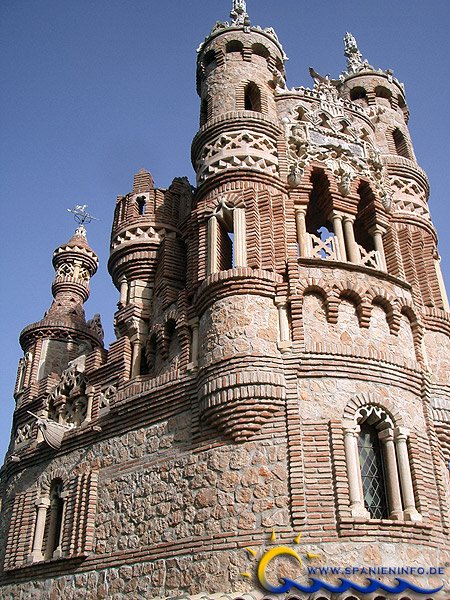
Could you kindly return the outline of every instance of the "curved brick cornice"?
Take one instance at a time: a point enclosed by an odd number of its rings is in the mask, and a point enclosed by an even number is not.
[[[94,343],[95,346],[104,345],[92,328],[86,325],[75,323],[68,318],[67,320],[51,320],[43,319],[43,320],[29,325],[23,329],[20,335],[19,340],[21,347],[26,351],[32,343],[38,339],[45,338],[64,339],[68,341],[76,341],[82,339],[86,339]]]
[[[449,337],[450,337],[450,314],[445,311],[440,309],[424,307],[421,312],[424,327],[427,330],[443,333]]]
[[[231,111],[210,119],[207,124],[203,125],[195,136],[192,142],[192,161],[194,162],[205,144],[213,140],[218,135],[232,131],[239,131],[249,127],[252,131],[259,132],[266,135],[270,135],[276,140],[283,132],[277,120],[272,119],[265,115],[254,111],[244,110],[242,111]]]
[[[424,170],[414,161],[401,156],[389,154],[383,154],[381,158],[383,163],[387,168],[388,173],[408,177],[415,180],[425,191],[428,197],[429,191],[429,180]]]
[[[130,277],[135,276],[142,278],[147,277],[154,272],[159,244],[153,243],[138,243],[136,242],[131,244],[118,246],[116,250],[112,252],[108,261],[108,271],[113,279],[115,285],[118,287],[120,277],[124,274]]]
[[[236,364],[236,356],[233,362],[223,362],[219,368],[209,368],[208,374],[200,376],[202,382],[198,388],[198,394],[200,418],[237,442],[244,442],[251,438],[277,412],[284,407],[286,395],[286,386],[284,373],[278,361],[262,356],[246,354],[246,359],[251,362]]]
[[[282,276],[272,272],[241,267],[237,267],[226,271],[221,271],[208,276],[202,283],[196,293],[193,303],[200,316],[210,306],[218,300],[230,296],[250,294],[264,296],[275,296],[276,292],[276,286],[284,281]]]
[[[287,185],[277,176],[270,175],[261,171],[256,171],[240,169],[234,169],[232,170],[225,170],[208,179],[198,188],[195,196],[194,207],[204,201],[205,197],[211,194],[215,198],[230,191],[244,191],[249,189],[260,190],[272,189],[277,193],[287,194]]]
[[[52,293],[55,298],[57,294],[64,293],[68,293],[68,294],[72,292],[78,295],[81,299],[83,303],[88,299],[90,293],[88,281],[83,281],[70,276],[56,276],[52,284]]]

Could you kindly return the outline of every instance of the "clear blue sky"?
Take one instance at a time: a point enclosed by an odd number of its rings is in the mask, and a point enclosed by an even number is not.
[[[0,461],[8,445],[13,404],[12,393],[20,351],[17,339],[21,328],[40,319],[51,303],[52,251],[71,236],[75,226],[66,208],[87,203],[91,212],[102,220],[89,226],[89,241],[100,257],[100,268],[92,283],[92,295],[85,308],[88,317],[101,312],[107,343],[113,339],[112,318],[118,296],[106,271],[109,237],[116,195],[130,192],[133,174],[143,166],[152,172],[157,186],[166,188],[174,177],[187,175],[194,184],[189,146],[198,126],[199,102],[195,90],[195,50],[217,20],[227,20],[232,0],[2,0],[0,4],[0,74],[2,85],[0,100],[0,190],[2,213],[0,269],[2,282],[1,304]],[[445,277],[450,280],[450,229],[447,204],[450,189],[448,100],[450,96],[448,31],[450,24],[450,0],[314,0],[248,0],[247,4],[253,25],[274,26],[288,56],[288,86],[311,85],[307,67],[336,77],[345,66],[342,38],[347,30],[356,36],[363,54],[373,66],[391,69],[406,86],[407,100],[411,111],[410,128],[418,160],[431,180],[431,211],[438,230]]]

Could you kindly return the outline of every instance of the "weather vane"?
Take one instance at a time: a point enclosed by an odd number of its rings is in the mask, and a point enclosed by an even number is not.
[[[71,209],[66,209],[71,213],[72,213],[77,224],[83,227],[85,223],[89,223],[93,220],[100,220],[90,214],[86,210],[88,205],[76,205]]]

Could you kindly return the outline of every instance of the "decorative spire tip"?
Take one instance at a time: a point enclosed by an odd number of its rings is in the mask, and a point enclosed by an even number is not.
[[[245,0],[232,0],[232,9],[230,13],[230,17],[232,18],[232,26],[250,26],[250,21],[249,16],[247,12],[247,9]]]

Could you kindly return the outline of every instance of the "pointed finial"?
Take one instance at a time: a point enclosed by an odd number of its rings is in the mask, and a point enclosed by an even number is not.
[[[232,18],[232,26],[250,26],[250,20],[247,11],[246,4],[245,0],[232,0],[232,9],[230,13],[230,17]]]
[[[348,73],[355,73],[359,71],[364,68],[370,68],[368,61],[363,59],[362,55],[357,45],[356,39],[351,33],[347,32],[344,37],[344,53],[347,58],[347,67]]]

